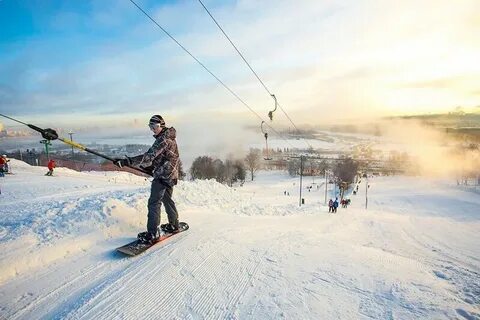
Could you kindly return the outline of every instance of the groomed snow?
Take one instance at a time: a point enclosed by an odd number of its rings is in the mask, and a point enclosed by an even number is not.
[[[298,208],[298,180],[280,172],[261,172],[255,181],[231,188],[212,181],[180,182],[173,193],[182,219],[190,224],[190,229],[156,246],[140,256],[129,258],[115,252],[115,248],[132,240],[145,226],[150,181],[127,173],[80,173],[59,167],[52,178],[44,176],[45,168],[29,166],[13,159],[11,165],[15,174],[0,178],[0,318],[13,319],[326,319],[478,319],[480,314],[480,197],[478,193],[460,190],[450,181],[411,177],[381,177],[370,180],[368,210],[365,210],[365,185],[361,183],[359,195],[351,195],[352,205],[331,215],[324,205],[324,185],[322,179],[305,178],[304,185],[305,205]]]

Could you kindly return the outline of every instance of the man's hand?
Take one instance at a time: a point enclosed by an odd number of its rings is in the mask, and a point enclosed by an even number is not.
[[[146,167],[139,167],[142,169],[147,173],[152,176],[153,176],[153,165]]]
[[[127,157],[123,158],[119,158],[113,160],[115,161],[113,162],[116,166],[120,168],[125,167],[127,167],[131,165],[131,159]]]

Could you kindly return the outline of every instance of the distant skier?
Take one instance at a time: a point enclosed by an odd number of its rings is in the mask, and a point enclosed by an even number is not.
[[[328,204],[329,208],[329,213],[332,212],[333,212],[333,201],[334,200],[330,199]]]
[[[7,160],[6,155],[2,155],[0,158],[0,177],[4,177],[4,173],[7,173],[8,171],[8,161],[10,160]]]
[[[336,213],[337,211],[337,209],[339,205],[338,199],[337,197],[333,203],[333,212]]]
[[[51,159],[48,163],[47,166],[49,170],[45,175],[48,176],[52,176],[53,174],[54,169],[56,166],[55,160]]]
[[[4,164],[3,167],[4,165],[4,172],[6,173],[10,173],[8,162],[10,162],[10,161],[5,154],[3,155],[2,156]]]
[[[138,234],[138,240],[145,243],[154,243],[160,238],[160,231],[158,228],[160,224],[160,212],[162,202],[168,216],[169,223],[161,226],[162,230],[172,233],[179,233],[179,228],[178,213],[174,202],[172,198],[173,188],[177,183],[179,167],[179,155],[176,140],[176,130],[172,127],[166,128],[164,119],[159,115],[153,115],[149,122],[149,128],[153,131],[155,140],[153,144],[146,153],[133,157],[127,157],[120,159],[116,159],[115,163],[118,167],[129,166],[139,167],[147,170],[151,170],[154,178],[152,182],[150,197],[148,201],[147,231]]]

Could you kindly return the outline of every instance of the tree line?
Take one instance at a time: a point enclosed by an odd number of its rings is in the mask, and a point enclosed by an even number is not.
[[[260,167],[261,161],[261,153],[259,149],[250,149],[249,153],[242,159],[230,157],[224,160],[207,156],[200,156],[195,159],[194,160],[190,169],[190,173],[191,179],[214,179],[221,183],[225,183],[230,186],[237,182],[243,184],[246,179],[248,174],[250,179],[253,180],[257,171]]]
[[[260,149],[251,148],[246,156],[242,159],[230,157],[225,160],[223,160],[209,156],[199,156],[194,160],[190,169],[190,176],[192,180],[199,179],[214,179],[219,182],[228,184],[230,186],[237,182],[243,184],[248,176],[253,181],[257,171],[261,168],[262,162],[262,153]],[[333,162],[321,161],[305,161],[304,166],[303,175],[323,175],[327,170],[333,173],[333,178],[337,182],[345,182],[349,184],[353,182],[359,169],[359,163],[352,159],[348,158],[343,160]],[[300,174],[300,159],[291,159],[288,163],[286,169],[291,176],[295,176]]]

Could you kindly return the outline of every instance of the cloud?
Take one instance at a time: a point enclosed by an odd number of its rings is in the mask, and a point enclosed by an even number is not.
[[[439,89],[447,88],[451,87],[458,82],[459,78],[441,78],[443,79],[438,79],[423,81],[418,82],[408,83],[401,85],[399,85],[399,87],[406,88],[441,88]]]
[[[245,1],[234,2],[208,2],[209,8],[272,92],[276,94],[281,104],[295,121],[311,123],[336,121],[347,118],[380,116],[387,114],[417,111],[446,110],[455,105],[475,106],[479,103],[476,91],[480,70],[476,62],[480,48],[478,37],[480,27],[474,17],[480,6],[477,1],[463,0],[454,4],[448,1],[363,1],[345,5],[336,1]],[[78,41],[76,46],[65,48],[63,54],[51,52],[60,45],[38,47],[36,42],[26,41],[17,59],[0,58],[0,108],[13,114],[29,114],[39,116],[46,112],[67,115],[74,111],[93,117],[102,117],[107,121],[109,116],[148,113],[159,110],[177,115],[200,111],[240,112],[254,121],[258,120],[208,74],[129,3],[95,3],[87,10],[76,14],[70,20],[71,10],[61,11],[51,19],[50,24],[57,27],[70,23],[69,29],[83,28],[86,21],[93,23],[89,32],[99,29],[100,36],[91,41],[76,33],[69,44]],[[162,25],[247,102],[263,118],[272,107],[272,100],[197,2],[179,2],[146,7]],[[289,124],[280,111],[276,119],[282,124]],[[55,61],[62,54],[66,60]]]

